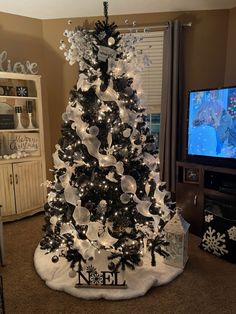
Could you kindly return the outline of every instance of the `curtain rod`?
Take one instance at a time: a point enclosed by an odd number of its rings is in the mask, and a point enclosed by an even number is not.
[[[138,30],[143,30],[145,27],[147,30],[154,29],[159,29],[168,28],[168,24],[164,24],[162,25],[151,26],[135,27],[118,27],[117,31],[127,31],[125,30],[130,31],[131,29]],[[192,26],[192,22],[187,22],[189,23],[184,23],[183,26],[186,27],[190,27]]]

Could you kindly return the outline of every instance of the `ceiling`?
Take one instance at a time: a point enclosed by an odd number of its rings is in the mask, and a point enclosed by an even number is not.
[[[10,13],[34,18],[43,19],[67,18],[74,17],[80,17],[99,16],[103,15],[103,0],[26,0],[0,0],[0,12]],[[181,11],[203,10],[224,9],[230,9],[236,6],[236,0],[109,0],[109,15],[119,15],[143,13],[158,12]]]

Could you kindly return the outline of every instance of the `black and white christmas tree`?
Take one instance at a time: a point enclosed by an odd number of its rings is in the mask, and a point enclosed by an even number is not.
[[[114,23],[108,24],[107,2],[104,2],[105,19],[96,23],[93,31],[78,27],[74,30],[66,30],[64,34],[70,46],[62,40],[60,48],[71,65],[78,63],[79,69],[78,81],[72,90],[66,111],[63,115],[62,136],[57,145],[54,155],[54,180],[48,184],[48,200],[45,206],[45,234],[35,254],[35,262],[36,268],[43,279],[47,280],[47,284],[53,288],[58,289],[57,283],[48,282],[53,279],[63,282],[65,286],[72,285],[68,292],[77,295],[73,288],[78,285],[77,273],[86,270],[93,275],[95,285],[103,281],[96,270],[96,266],[112,272],[132,272],[134,278],[140,268],[156,266],[156,253],[166,256],[163,228],[170,218],[172,211],[170,197],[159,177],[158,153],[155,142],[145,122],[145,110],[140,96],[140,80],[137,73],[143,70],[147,63],[147,59],[140,50],[135,50],[135,45],[141,38],[131,33],[121,36]],[[132,286],[131,282],[127,281],[128,287]],[[55,270],[58,270],[58,278]]]

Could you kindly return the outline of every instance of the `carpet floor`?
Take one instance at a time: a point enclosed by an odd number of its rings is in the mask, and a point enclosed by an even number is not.
[[[0,268],[1,274],[3,278],[5,310],[6,314],[31,314],[35,313],[40,314],[76,314],[74,313],[85,314],[100,313],[107,314],[126,313],[133,314],[140,313],[144,314],[161,313],[168,314],[177,313],[190,314],[194,313],[219,314],[236,314],[236,265],[229,263],[202,251],[198,248],[199,238],[190,234],[189,245],[189,260],[186,266],[184,273],[167,285],[153,288],[144,296],[136,299],[120,301],[108,301],[104,300],[90,301],[76,298],[63,292],[55,291],[47,287],[34,270],[33,261],[34,250],[42,236],[41,228],[43,224],[43,213],[32,217],[15,222],[4,224],[5,248],[5,267]]]

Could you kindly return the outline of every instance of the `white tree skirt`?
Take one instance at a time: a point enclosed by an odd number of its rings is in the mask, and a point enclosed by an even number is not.
[[[149,255],[144,258],[143,267],[138,267],[133,271],[129,270],[125,271],[125,279],[129,288],[125,289],[79,288],[75,288],[75,286],[78,281],[78,276],[73,278],[69,277],[70,265],[65,258],[60,258],[57,263],[54,263],[50,260],[55,253],[50,253],[45,255],[45,251],[40,249],[40,245],[36,249],[34,256],[34,264],[37,272],[50,288],[57,290],[64,291],[74,296],[85,299],[97,299],[102,298],[112,300],[128,299],[142,296],[153,286],[159,286],[167,283],[171,281],[184,271],[183,269],[177,268],[164,264],[161,257],[157,256],[157,267],[152,267],[150,262]],[[102,267],[101,265],[107,265],[106,257],[102,258],[100,254],[98,259],[96,258],[96,263],[95,268],[100,269],[107,270],[107,266]],[[100,266],[96,264],[99,259]]]

